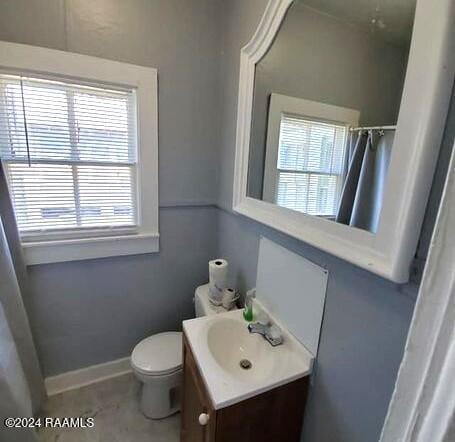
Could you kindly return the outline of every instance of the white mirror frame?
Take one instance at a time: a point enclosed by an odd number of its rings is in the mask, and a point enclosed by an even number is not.
[[[384,201],[376,234],[288,209],[247,196],[248,165],[255,71],[255,66],[268,51],[293,0],[270,0],[257,29],[249,43],[241,49],[233,204],[234,211],[271,227],[395,282],[402,283],[408,281],[411,262],[415,253],[436,163],[448,108],[455,70],[454,25],[454,6],[452,0],[417,0],[415,19],[406,75],[389,170]]]

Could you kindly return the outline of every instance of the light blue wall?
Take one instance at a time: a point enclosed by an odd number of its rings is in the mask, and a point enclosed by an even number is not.
[[[372,442],[378,440],[394,385],[412,315],[417,289],[413,284],[398,286],[296,240],[231,212],[239,65],[239,50],[248,41],[255,29],[266,4],[267,0],[232,0],[224,4],[224,30],[221,90],[223,124],[222,149],[220,155],[220,183],[218,223],[218,253],[229,260],[231,267],[231,283],[243,289],[252,287],[255,282],[259,239],[262,235],[329,269],[327,297],[314,383],[311,388],[301,440],[311,442]],[[440,185],[445,175],[444,152],[434,188],[433,200],[425,230],[431,231],[440,191]],[[443,145],[446,152],[452,146],[455,127],[452,114]]]
[[[145,337],[158,332],[181,329],[181,321],[193,315],[193,296],[195,287],[207,281],[207,261],[215,257],[217,212],[214,207],[198,208],[163,208],[160,215],[161,245],[160,254],[142,255],[34,266],[29,269],[30,277],[34,290],[27,305],[42,363],[47,375],[59,373],[86,366],[128,356],[137,342]]]
[[[32,290],[25,300],[45,375],[51,375],[129,355],[135,343],[153,332],[179,328],[182,319],[193,314],[192,297],[195,286],[206,281],[207,261],[216,255],[216,209],[207,205],[214,204],[217,196],[218,141],[219,129],[217,88],[221,37],[219,30],[219,0],[0,0],[0,40],[38,45],[158,68],[159,96],[159,136],[160,226],[160,253],[156,254],[34,266],[29,269]]]
[[[329,270],[328,288],[315,377],[307,406],[304,429],[304,441],[333,442],[366,442],[378,440],[399,365],[414,305],[414,292],[407,294],[406,290],[338,259],[252,221],[224,210],[219,210],[219,255],[229,259],[232,271],[232,283],[243,288],[251,287],[255,284],[259,237],[263,235]]]

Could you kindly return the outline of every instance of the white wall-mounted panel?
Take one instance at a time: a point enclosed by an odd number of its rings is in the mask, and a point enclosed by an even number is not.
[[[260,243],[256,284],[257,296],[271,314],[277,318],[313,355],[317,355],[318,346],[324,308],[328,275],[327,270],[265,238],[261,238]]]

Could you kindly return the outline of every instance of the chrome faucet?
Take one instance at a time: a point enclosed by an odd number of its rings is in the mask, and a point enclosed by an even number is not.
[[[270,324],[265,324],[258,322],[248,324],[248,329],[250,333],[257,333],[263,336],[263,338],[269,342],[273,346],[279,345],[283,343],[283,338],[280,330],[278,326]]]

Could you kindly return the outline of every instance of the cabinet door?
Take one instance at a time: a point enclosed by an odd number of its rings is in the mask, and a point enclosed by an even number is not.
[[[196,365],[190,350],[184,337],[184,346],[183,350],[184,356],[184,374],[182,404],[182,415],[181,442],[215,442],[216,414],[212,407]],[[202,421],[208,417],[208,421],[200,424],[200,417]]]

